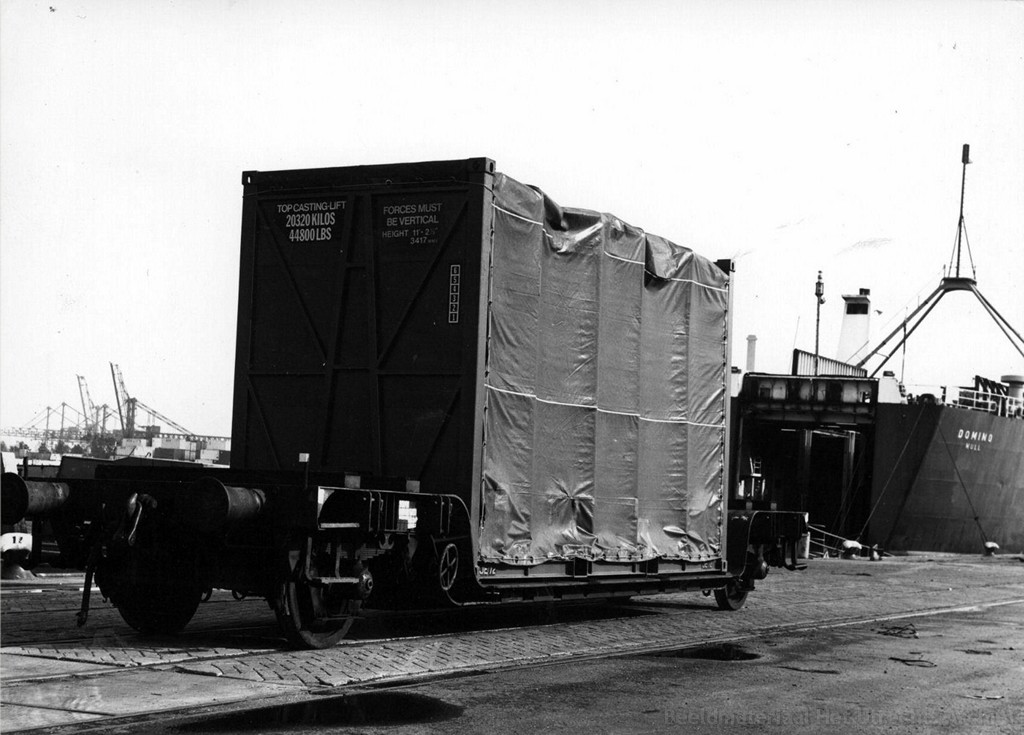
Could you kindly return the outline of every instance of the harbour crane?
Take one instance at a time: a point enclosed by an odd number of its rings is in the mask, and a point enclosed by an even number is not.
[[[115,398],[123,436],[127,438],[133,438],[135,429],[135,405],[134,400],[130,398],[125,388],[124,381],[119,366],[111,362],[110,364],[114,388]]]
[[[114,385],[115,396],[122,427],[123,435],[127,438],[135,437],[137,412],[140,407],[152,418],[157,419],[178,433],[189,436],[194,436],[192,432],[182,426],[136,398],[129,395],[125,387],[123,376],[118,364],[110,363]]]
[[[85,376],[77,375],[77,377],[85,422],[84,431],[88,434],[98,430],[99,419],[97,409],[94,405],[90,396]]]
[[[193,436],[193,433],[179,424],[152,408],[142,402],[136,398],[132,398],[134,406],[143,410],[149,415],[151,419],[157,419],[178,433],[189,436]]]

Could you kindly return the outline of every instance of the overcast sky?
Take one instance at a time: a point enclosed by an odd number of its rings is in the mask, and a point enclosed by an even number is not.
[[[111,1],[3,0],[0,11],[0,427],[23,426],[48,405],[79,404],[76,374],[86,375],[94,402],[114,404],[109,362],[119,363],[129,392],[196,433],[230,432],[242,171],[489,156],[511,177],[539,186],[561,204],[607,211],[713,258],[735,257],[734,364],[743,365],[747,334],[758,335],[758,370],[787,371],[793,346],[814,349],[816,271],[824,272],[827,301],[822,311],[821,351],[831,355],[838,341],[843,294],[871,287],[875,335],[936,287],[955,243],[963,143],[971,144],[965,215],[981,291],[1019,330],[1024,324],[1024,2],[444,2]],[[975,374],[1024,373],[1024,362],[969,294],[949,294],[910,342],[905,369],[908,384],[969,383]]]

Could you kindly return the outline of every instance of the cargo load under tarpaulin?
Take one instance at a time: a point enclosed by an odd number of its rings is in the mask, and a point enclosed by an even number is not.
[[[476,564],[521,567],[556,561],[595,561],[631,569],[653,558],[701,562],[723,558],[728,274],[693,251],[628,225],[612,215],[560,207],[541,192],[500,174],[487,158],[455,161],[245,174],[232,467],[241,470],[296,470],[305,454],[310,472],[343,472],[416,481],[421,492],[457,495],[470,515]]]
[[[719,557],[722,525],[728,277],[717,266],[688,249],[639,230],[608,214],[560,207],[540,192],[498,173],[493,186],[494,230],[491,258],[483,468],[483,511],[480,553],[483,559],[523,565],[575,557],[593,560],[632,561],[654,558],[704,560]]]

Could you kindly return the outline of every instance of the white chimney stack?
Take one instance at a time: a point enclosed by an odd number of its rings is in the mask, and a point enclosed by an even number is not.
[[[843,295],[845,306],[837,355],[837,359],[843,362],[850,362],[857,353],[866,347],[870,336],[869,328],[870,324],[870,289],[861,288],[858,295]]]
[[[755,372],[756,345],[757,339],[756,335],[748,335],[747,340],[748,344],[747,348],[746,367],[746,372]]]

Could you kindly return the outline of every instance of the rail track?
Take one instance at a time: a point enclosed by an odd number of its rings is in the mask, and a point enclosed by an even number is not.
[[[656,594],[625,604],[600,603],[417,612],[365,612],[348,638],[329,650],[290,651],[267,605],[259,599],[235,601],[228,592],[215,592],[186,631],[176,636],[142,637],[126,626],[113,608],[100,600],[83,633],[73,628],[78,596],[65,591],[3,593],[4,712],[22,712],[23,722],[55,722],[55,701],[68,731],[143,722],[161,712],[219,711],[289,701],[354,687],[384,686],[491,671],[728,643],[765,635],[782,635],[876,621],[882,629],[908,618],[1001,605],[1020,611],[1024,590],[1020,561],[966,562],[954,559],[935,563],[823,561],[812,565],[805,574],[772,576],[750,603],[754,608],[732,613],[718,610],[714,602],[695,593]],[[124,711],[129,718],[99,714],[88,726],[71,724],[85,711],[112,712],[108,702],[127,690],[137,693]],[[86,707],[76,696],[85,686],[100,699]],[[201,697],[185,698],[185,690],[201,692]],[[22,729],[11,719],[10,732]]]
[[[25,586],[4,591],[2,606],[3,625],[0,631],[0,643],[3,647],[88,646],[99,641],[102,645],[115,639],[125,646],[150,647],[191,647],[198,643],[213,645],[243,639],[253,641],[255,650],[287,650],[287,643],[277,628],[272,611],[261,598],[233,599],[228,591],[216,590],[210,600],[201,604],[196,616],[187,629],[174,636],[145,636],[126,625],[114,607],[102,599],[95,588],[88,622],[82,629],[75,626],[75,616],[80,607],[81,587],[56,590],[41,587]],[[580,601],[554,604],[527,604],[465,609],[438,608],[423,610],[364,610],[348,637],[335,647],[366,645],[402,639],[450,636],[484,630],[515,629],[544,625],[634,617],[682,610],[679,604],[666,606],[672,610],[610,601]],[[693,606],[712,609],[713,603],[691,593]]]

